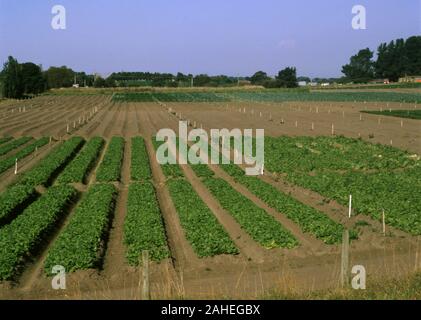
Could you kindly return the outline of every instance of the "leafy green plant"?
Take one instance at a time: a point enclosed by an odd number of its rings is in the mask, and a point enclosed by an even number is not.
[[[120,180],[121,173],[121,169],[124,153],[124,148],[125,142],[124,138],[115,136],[116,137],[112,137],[103,159],[98,169],[96,176],[96,180],[99,182],[111,182]]]
[[[167,184],[182,226],[185,231],[186,237],[191,244],[194,250],[199,257],[204,257],[213,256],[221,254],[237,254],[238,250],[224,229],[219,223],[211,211],[201,199],[187,180],[183,179],[169,180]]]
[[[50,249],[45,262],[45,271],[50,274],[53,266],[58,265],[64,266],[67,272],[71,272],[82,269],[86,269],[98,267],[101,257],[100,250],[103,246],[103,241],[108,230],[110,223],[111,216],[113,212],[116,195],[116,190],[113,185],[105,184],[99,184],[92,186],[83,197],[80,203],[76,209],[69,223]]]
[[[8,142],[14,138],[10,136],[6,136],[8,137],[4,137],[0,138],[0,145],[4,143]]]
[[[15,219],[9,224],[0,229],[0,280],[10,280],[18,274],[21,265],[30,255],[34,253],[43,240],[50,232],[60,218],[65,212],[66,207],[75,196],[77,192],[72,186],[62,185],[64,186],[52,187],[36,201],[29,206]]]
[[[59,176],[56,180],[60,183],[69,183],[76,182],[83,183],[86,176],[94,164],[104,144],[104,139],[100,137],[94,137],[87,143],[76,157],[70,163]]]
[[[48,137],[44,137],[27,146],[15,154],[9,157],[2,160],[0,160],[0,174],[4,172],[14,166],[15,164],[16,159],[20,160],[26,157],[31,154],[38,148],[40,148],[45,145],[49,142],[49,138]]]
[[[148,181],[138,183],[134,183],[129,186],[129,192],[127,206],[127,213],[124,225],[124,242],[127,247],[126,257],[130,265],[138,265],[140,255],[143,250],[148,250],[152,260],[156,261],[160,261],[170,256],[162,218],[154,187],[152,183]]]
[[[178,164],[161,164],[161,168],[163,172],[167,179],[172,178],[179,178],[184,177],[184,176],[183,172]],[[155,137],[153,137],[152,140],[155,150],[156,150],[165,142],[158,141],[157,142]]]
[[[32,186],[20,185],[15,185],[10,187],[0,195],[0,227],[5,223],[7,223],[15,214],[18,208],[22,206],[26,202],[30,199],[34,197],[36,193],[34,188]]]
[[[131,179],[134,181],[139,181],[151,179],[152,175],[151,170],[149,163],[149,159],[144,139],[141,137],[133,137],[131,140],[132,145],[131,150]]]
[[[287,230],[283,226],[264,210],[257,206],[250,200],[231,187],[225,180],[217,178],[205,178],[203,182],[222,206],[226,210],[230,213],[241,226],[253,239],[266,248],[294,248],[299,244],[292,234]]]
[[[74,156],[82,145],[83,145],[84,141],[81,137],[73,137],[71,138],[55,148],[32,169],[25,173],[23,175],[18,183],[27,185],[32,186],[42,185],[46,185],[53,176]]]
[[[4,155],[13,150],[28,142],[33,138],[31,137],[21,137],[21,138],[14,140],[0,147],[0,156]]]

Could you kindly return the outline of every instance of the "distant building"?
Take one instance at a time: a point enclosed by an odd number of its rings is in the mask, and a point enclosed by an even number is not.
[[[79,84],[73,84],[72,87],[75,88],[79,88]]]
[[[307,86],[307,81],[299,81],[298,84],[301,88],[302,87]]]
[[[330,86],[330,83],[321,83],[321,86],[324,87]]]
[[[317,86],[319,84],[316,82],[310,82],[309,85],[313,87]]]
[[[399,82],[402,83],[421,83],[421,76],[408,76],[400,78],[399,77]]]

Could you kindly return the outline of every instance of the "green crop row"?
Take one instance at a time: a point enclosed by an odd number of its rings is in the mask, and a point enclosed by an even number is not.
[[[133,137],[131,140],[132,145],[131,148],[131,179],[134,181],[148,180],[152,177],[151,172],[151,168],[150,168],[148,155],[144,139],[141,137]]]
[[[22,178],[20,179],[18,183],[32,186],[43,185],[47,184],[54,174],[68,162],[77,152],[82,145],[83,145],[84,141],[81,137],[73,137],[68,140],[54,149],[44,158],[39,162],[39,164],[29,171],[23,174]]]
[[[22,185],[15,185],[10,187],[0,195],[0,227],[9,221],[13,218],[18,208],[22,206],[26,202],[35,196],[36,193],[34,187],[30,186]]]
[[[184,177],[184,175],[182,170],[178,164],[161,164],[161,167],[164,174],[167,178],[179,178]],[[152,141],[156,152],[158,149],[165,142],[160,141],[156,141],[156,140],[155,136],[154,138],[153,136]],[[169,149],[167,152],[170,153]]]
[[[268,205],[286,216],[293,221],[305,232],[310,233],[327,244],[336,244],[341,242],[344,227],[331,219],[322,212],[304,204],[279,190],[267,183],[256,177],[246,176],[243,170],[236,165],[232,164],[228,165],[221,165],[221,168],[234,178],[235,181],[243,185]],[[351,238],[357,238],[355,232],[351,232]]]
[[[353,197],[353,208],[355,213],[367,214],[377,220],[381,220],[383,209],[386,215],[386,223],[415,235],[421,235],[421,220],[418,215],[421,210],[421,163],[419,157],[389,146],[367,143],[359,140],[342,137],[331,138],[327,137],[310,138],[306,137],[291,138],[287,137],[265,139],[265,164],[268,171],[284,175],[285,179],[292,183],[316,192],[327,198],[335,200],[347,207],[350,193]]]
[[[152,183],[148,181],[138,183],[130,184],[127,206],[127,213],[124,225],[124,242],[127,247],[126,257],[130,265],[138,265],[140,255],[143,250],[148,250],[152,260],[156,261],[160,261],[170,256],[164,227],[159,205],[157,199],[155,189]]]
[[[14,155],[0,161],[0,174],[4,172],[15,165],[16,158],[18,160],[22,159],[31,154],[38,148],[39,148],[45,145],[49,142],[49,138],[45,137],[38,140],[32,144],[24,148]]]
[[[201,199],[187,180],[183,179],[169,180],[167,184],[182,226],[185,231],[186,237],[199,257],[207,257],[222,254],[237,254],[238,250],[227,233],[204,202]]]
[[[13,150],[19,147],[24,144],[25,144],[33,138],[31,137],[21,137],[21,138],[14,140],[0,147],[0,156],[4,155]]]
[[[112,137],[102,162],[98,169],[97,173],[96,178],[98,182],[111,182],[120,180],[121,172],[121,168],[124,154],[124,150],[125,142],[124,138],[115,136],[116,137]]]
[[[203,182],[222,206],[226,210],[230,213],[241,226],[253,239],[266,248],[294,248],[299,244],[295,237],[270,215],[267,212],[256,205],[250,200],[234,189],[224,179],[210,178],[205,178]]]
[[[393,110],[389,111],[385,110],[381,111],[361,111],[365,113],[372,114],[386,116],[390,116],[404,118],[412,119],[421,120],[421,112],[420,108],[415,110]]]
[[[50,232],[58,221],[64,214],[66,207],[76,194],[76,190],[70,186],[64,186],[52,187],[36,201],[29,206],[15,219],[9,224],[0,229],[0,280],[8,280],[14,278],[18,273],[21,265],[29,256],[35,252],[44,239]]]
[[[116,195],[116,190],[113,185],[105,184],[100,184],[92,186],[83,197],[80,203],[76,209],[69,223],[50,249],[45,264],[45,270],[47,274],[51,274],[52,267],[56,265],[61,265],[65,267],[66,272],[73,272],[77,270],[93,268],[97,267],[101,259],[100,251],[103,246],[103,241],[109,227],[111,216],[113,212]]]
[[[8,142],[14,138],[10,136],[8,136],[6,137],[0,138],[0,145],[4,143]]]
[[[71,162],[59,176],[57,180],[60,183],[69,183],[76,182],[83,183],[86,176],[94,164],[104,144],[104,139],[100,137],[94,137],[87,143],[76,157]]]

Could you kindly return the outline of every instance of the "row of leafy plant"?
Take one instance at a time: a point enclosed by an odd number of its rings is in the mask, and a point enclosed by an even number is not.
[[[124,153],[125,140],[121,137],[114,136],[111,139],[103,159],[100,165],[96,174],[96,180],[99,182],[108,182],[119,181],[121,176],[121,169]]]
[[[32,140],[32,137],[21,137],[6,144],[1,146],[0,149],[0,156],[4,155],[17,148],[25,144],[31,140]]]
[[[168,163],[164,164],[161,164],[161,167],[164,174],[168,179],[171,178],[180,178],[184,177],[184,175],[179,165],[177,164],[173,164]],[[160,148],[160,147],[164,148],[163,144],[166,143],[161,141],[156,141],[156,140],[155,136],[154,138],[153,136],[152,141],[156,152],[159,152]],[[167,157],[170,158],[176,157],[173,154],[172,155],[168,149],[164,152]],[[161,158],[160,161],[162,160]]]
[[[62,186],[52,187],[36,201],[30,205],[16,218],[9,224],[0,229],[0,280],[10,280],[17,276],[20,268],[27,258],[36,253],[37,250],[44,240],[50,233],[60,218],[64,215],[66,208],[77,193],[75,189],[70,186],[64,185]]]
[[[75,136],[71,138],[55,148],[32,169],[22,175],[22,176],[18,181],[19,184],[23,184],[31,186],[43,185],[47,185],[51,179],[61,168],[67,164],[78,151],[84,142],[83,138]]]
[[[94,268],[99,267],[101,260],[101,250],[104,246],[104,240],[109,227],[112,214],[114,210],[114,205],[117,192],[114,186],[109,184],[96,184],[90,188],[86,194],[84,195],[71,218],[69,223],[58,237],[49,251],[45,263],[45,270],[47,274],[50,274],[53,266],[58,265],[64,266],[67,272],[73,272],[77,270]]]
[[[222,254],[237,254],[238,250],[225,230],[217,220],[211,211],[199,196],[188,181],[184,179],[177,179],[167,181],[168,187],[182,226],[185,231],[186,237],[191,244],[196,254],[200,257],[207,257]]]
[[[341,137],[335,138],[322,137],[318,138],[310,138],[304,137],[296,138],[283,137],[267,139],[265,157],[266,169],[277,174],[283,174],[287,180],[302,187],[315,191],[327,198],[336,200],[344,206],[348,205],[349,194],[353,194],[353,208],[355,213],[366,214],[377,220],[381,220],[383,209],[386,215],[386,223],[397,228],[415,235],[421,235],[421,220],[419,216],[421,209],[421,163],[419,157],[389,146],[375,145],[358,140]]]
[[[157,200],[155,189],[152,183],[147,180],[142,182],[134,183],[129,186],[129,192],[127,204],[127,213],[124,224],[124,242],[127,248],[126,257],[130,265],[138,265],[140,256],[143,250],[148,250],[152,260],[159,261],[169,257],[170,253],[167,245],[167,241],[159,204]]]
[[[0,145],[5,143],[8,142],[14,138],[10,136],[7,136],[5,137],[0,138]]]
[[[231,164],[229,165],[221,165],[220,167],[231,176],[233,177],[235,181],[243,185],[263,201],[293,221],[306,233],[310,233],[327,244],[336,244],[341,242],[344,228],[341,224],[334,221],[323,213],[299,201],[277,189],[271,185],[256,177],[246,176],[243,170],[236,165]],[[351,231],[351,238],[355,239],[358,235],[353,231]]]
[[[182,226],[185,231],[186,237],[199,257],[207,257],[222,254],[237,254],[238,250],[223,227],[219,223],[211,211],[198,195],[190,183],[186,180],[183,172],[178,164],[165,164],[160,166],[167,178],[167,185]],[[158,142],[154,139],[154,144],[156,149],[164,143]],[[178,138],[176,143],[179,144]]]
[[[144,139],[141,137],[133,137],[131,140],[132,145],[131,146],[131,180],[136,181],[148,180],[152,177],[150,165],[147,151]]]
[[[0,227],[12,220],[15,216],[18,208],[23,206],[23,204],[34,198],[36,196],[36,192],[34,187],[25,185],[18,185],[20,184],[9,187],[0,195]]]
[[[203,182],[226,211],[227,210],[247,233],[257,242],[266,248],[294,248],[299,244],[295,237],[270,215],[266,211],[259,207],[246,197],[231,187],[225,180],[218,178],[204,178]]]
[[[102,149],[104,144],[104,139],[100,137],[95,137],[88,141],[80,152],[70,163],[58,177],[57,180],[60,183],[69,183],[76,182],[83,183],[87,175],[92,168]]]
[[[412,110],[393,110],[373,111],[361,111],[370,114],[380,115],[385,116],[390,116],[404,118],[412,119],[421,120],[421,110],[419,109],[416,109]]]
[[[37,148],[40,148],[49,143],[49,139],[48,137],[44,137],[25,147],[21,150],[15,154],[9,157],[2,160],[0,160],[0,174],[4,172],[14,166],[15,164],[16,158],[18,161],[26,157],[34,152]]]

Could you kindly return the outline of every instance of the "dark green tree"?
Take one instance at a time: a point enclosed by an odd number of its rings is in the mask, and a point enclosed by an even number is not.
[[[372,61],[374,53],[368,48],[360,50],[357,55],[352,56],[350,59],[350,63],[342,67],[342,71],[348,79],[356,83],[362,83],[367,82],[374,78],[374,62]]]
[[[74,81],[75,72],[71,69],[66,67],[67,66],[64,66],[60,67],[50,67],[46,72],[46,76],[49,89],[50,88],[55,88],[70,87],[73,85]]]
[[[254,74],[254,75],[250,77],[250,80],[251,84],[256,85],[262,85],[269,80],[270,80],[270,77],[268,77],[267,73],[262,71],[259,71]]]
[[[42,71],[41,67],[31,62],[27,62],[22,64],[21,65],[22,80],[23,88],[25,94],[37,94],[41,93],[45,90],[46,86],[46,82],[44,77]]]
[[[288,67],[278,72],[276,79],[279,83],[280,87],[293,88],[297,87],[298,86],[297,79],[297,75],[296,68],[294,67]]]
[[[14,57],[9,56],[7,61],[4,65],[2,73],[3,81],[3,96],[6,98],[11,98],[18,99],[23,97],[24,92],[24,88],[22,74],[22,67]]]

